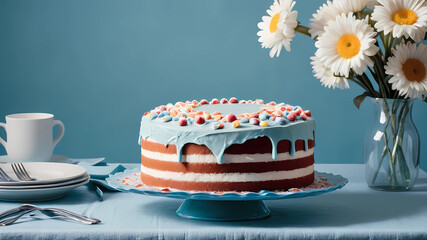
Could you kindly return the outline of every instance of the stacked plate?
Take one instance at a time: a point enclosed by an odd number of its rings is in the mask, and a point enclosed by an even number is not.
[[[37,179],[34,181],[19,181],[10,163],[1,163],[0,166],[4,171],[8,175],[16,181],[14,182],[0,182],[0,200],[5,201],[29,202],[36,201],[44,201],[51,200],[63,197],[68,192],[75,188],[88,182],[90,177],[85,168],[80,166],[66,163],[44,162],[29,162],[23,164],[30,177]]]

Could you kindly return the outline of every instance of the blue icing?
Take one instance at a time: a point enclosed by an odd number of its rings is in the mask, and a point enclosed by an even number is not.
[[[233,144],[242,144],[248,140],[266,136],[272,143],[272,158],[277,160],[277,145],[280,140],[289,140],[291,144],[290,151],[290,155],[294,155],[295,151],[295,141],[301,138],[305,143],[305,150],[308,151],[308,139],[314,139],[315,124],[313,118],[309,117],[306,121],[300,120],[293,122],[288,122],[284,125],[280,125],[280,121],[266,127],[261,127],[257,125],[247,124],[243,124],[238,128],[234,128],[231,123],[224,123],[224,128],[215,130],[211,125],[217,123],[209,121],[204,125],[194,124],[194,119],[188,118],[188,125],[183,127],[179,126],[178,123],[173,121],[165,123],[159,119],[151,120],[144,116],[141,121],[139,144],[141,144],[141,139],[149,137],[154,140],[163,144],[166,146],[170,144],[176,145],[178,158],[178,162],[182,162],[182,148],[188,143],[193,143],[207,146],[216,157],[218,163],[222,164],[222,158],[227,147]],[[215,105],[204,105],[194,108],[198,111],[201,110],[211,112],[219,111],[225,115],[231,113],[237,115],[261,111],[263,107],[268,107],[268,106],[257,104],[217,104]]]
[[[274,120],[270,119],[268,121],[267,119],[268,126],[273,126],[279,124],[279,123]]]

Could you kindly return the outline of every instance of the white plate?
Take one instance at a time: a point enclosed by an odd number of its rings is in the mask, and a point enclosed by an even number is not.
[[[47,201],[57,199],[63,197],[67,193],[77,187],[87,183],[90,179],[87,179],[80,182],[74,184],[57,187],[48,188],[30,189],[16,189],[12,190],[0,189],[0,201],[26,202]]]
[[[44,184],[24,185],[20,185],[8,186],[0,185],[0,190],[5,190],[5,189],[9,190],[20,189],[34,189],[47,188],[58,187],[68,185],[70,185],[84,181],[91,178],[90,177],[89,174],[86,174],[82,176],[68,181],[56,183],[48,184]]]
[[[37,179],[37,181],[6,182],[0,182],[0,186],[7,186],[30,185],[36,185],[49,184],[63,182],[67,181],[81,177],[87,173],[85,168],[77,165],[65,163],[43,162],[28,162],[22,163],[30,176]],[[18,180],[12,168],[10,163],[2,163],[0,166],[11,178]]]

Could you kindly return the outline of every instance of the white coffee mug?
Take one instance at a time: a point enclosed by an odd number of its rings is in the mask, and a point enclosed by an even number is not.
[[[7,152],[9,160],[15,162],[29,162],[48,161],[51,159],[53,151],[56,145],[62,138],[64,134],[65,128],[62,122],[58,120],[53,120],[54,115],[46,113],[22,113],[18,114],[6,115],[6,123],[0,123],[0,127],[5,129],[7,136],[7,142],[0,137],[0,142],[5,148]],[[58,135],[53,140],[53,127],[58,124],[60,128]]]

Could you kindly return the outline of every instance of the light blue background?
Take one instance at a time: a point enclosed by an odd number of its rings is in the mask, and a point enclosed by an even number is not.
[[[322,87],[312,74],[309,57],[314,54],[314,42],[306,36],[299,35],[292,41],[292,53],[283,52],[280,58],[269,59],[267,49],[262,49],[257,41],[257,25],[272,1],[248,0],[129,0],[125,1],[109,0],[40,0],[34,1],[12,0],[0,0],[0,117],[3,122],[5,115],[20,112],[51,112],[66,125],[66,135],[56,148],[56,153],[74,157],[96,157],[105,156],[109,162],[140,162],[140,151],[137,143],[140,119],[143,113],[158,105],[183,100],[237,97],[241,99],[261,98],[267,101],[273,100],[302,106],[312,111],[317,123],[316,162],[321,163],[363,163],[363,145],[364,133],[372,118],[371,104],[364,104],[359,111],[353,106],[352,99],[363,91],[353,84],[350,90],[333,90]],[[424,123],[427,116],[427,105],[417,101],[414,108],[414,119],[421,137],[421,165],[425,167],[427,127]],[[306,25],[311,15],[324,1],[298,1],[296,7],[301,22]],[[0,154],[5,154],[4,149],[0,147]]]

